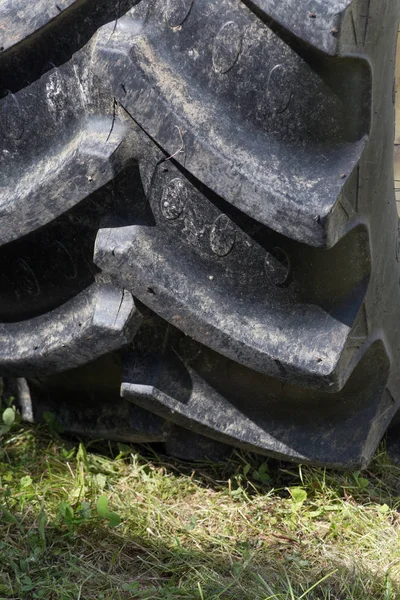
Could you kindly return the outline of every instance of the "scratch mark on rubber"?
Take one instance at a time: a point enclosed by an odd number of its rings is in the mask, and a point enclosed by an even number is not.
[[[114,128],[116,117],[116,108],[118,105],[118,101],[117,103],[115,96],[113,99],[113,113],[112,122],[111,126],[110,131],[106,140],[106,144],[108,142],[112,134]]]
[[[353,33],[356,45],[358,45],[358,41],[357,34],[356,26],[354,16],[353,10],[350,11],[351,16],[351,20],[352,24]]]
[[[114,328],[117,322],[118,318],[118,317],[121,311],[122,306],[125,298],[125,291],[123,288],[121,295],[121,297],[118,309],[117,309],[113,325]]]
[[[361,177],[360,172],[360,165],[358,165],[357,170],[357,183],[356,196],[355,207],[355,211],[358,212],[359,204],[359,195],[361,183],[360,178]]]
[[[365,17],[366,21],[365,25],[364,38],[363,45],[367,44],[366,43],[369,23],[370,18],[369,13],[370,15],[371,0],[368,0],[367,11],[367,13]]]

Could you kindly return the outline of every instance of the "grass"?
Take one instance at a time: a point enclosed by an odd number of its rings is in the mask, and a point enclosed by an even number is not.
[[[238,452],[222,464],[188,464],[157,455],[151,449],[95,444],[84,445],[61,439],[43,428],[15,425],[2,434],[0,471],[0,598],[14,599],[101,600],[185,600],[264,600],[269,599],[392,600],[400,597],[400,488],[399,467],[393,466],[382,448],[366,473],[342,473],[278,463]]]

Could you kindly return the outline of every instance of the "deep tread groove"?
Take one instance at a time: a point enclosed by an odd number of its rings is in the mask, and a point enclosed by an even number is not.
[[[357,274],[353,267],[348,276],[349,288],[338,305],[328,305],[330,291],[316,303],[316,291],[312,285],[313,276],[310,272],[302,279],[304,265],[295,260],[298,250],[296,245],[244,216],[207,190],[183,169],[169,164],[167,173],[163,172],[164,161],[160,158],[156,164],[150,186],[147,190],[154,216],[154,223],[103,229],[98,234],[95,251],[95,262],[99,268],[111,275],[143,302],[168,321],[185,330],[188,334],[234,360],[272,376],[279,376],[282,366],[286,372],[283,379],[334,391],[343,387],[352,369],[344,356],[350,360],[348,345],[353,323],[361,304],[369,276],[368,270]],[[322,283],[323,275],[330,272],[329,279],[334,279],[334,266],[342,261],[339,257],[369,246],[365,232],[361,229],[355,231],[332,251],[309,256],[304,262],[321,263],[317,280],[321,287],[329,289],[329,282]],[[159,207],[159,201],[170,182],[179,182],[183,210],[166,219]],[[281,284],[265,272],[265,259],[273,255],[288,257],[288,271]],[[216,257],[209,239],[213,226],[223,217],[225,231],[218,233],[218,245],[226,244],[226,229],[229,225],[232,237],[228,250]],[[246,261],[246,273],[240,269],[234,274],[240,256]],[[204,232],[193,239],[189,231]],[[330,342],[328,354],[325,347],[327,338]],[[179,260],[180,272],[174,273]],[[314,301],[312,306],[307,304],[308,298]],[[351,311],[342,307],[351,305]],[[298,348],[294,354],[289,348]],[[295,280],[289,282],[289,274]]]
[[[318,464],[351,468],[369,461],[375,448],[367,441],[370,425],[368,419],[359,424],[358,417],[360,410],[373,417],[380,397],[383,393],[389,365],[382,342],[375,343],[362,358],[352,378],[343,390],[334,394],[328,392],[315,394],[310,390],[302,390],[290,385],[281,386],[277,381],[238,366],[188,338],[169,335],[163,350],[152,348],[148,341],[151,337],[147,328],[145,337],[139,335],[133,356],[125,358],[126,369],[123,375],[122,396],[140,406],[152,410],[158,415],[181,426],[195,429],[201,433],[219,441],[262,452],[276,457]],[[363,373],[368,372],[377,361],[383,366],[381,376],[378,380],[365,379]],[[385,401],[379,410],[389,410],[391,402]],[[320,403],[326,405],[326,411],[322,414],[319,409]],[[155,319],[153,325],[157,330],[163,326]],[[225,372],[231,373],[226,379]]]
[[[325,97],[325,104],[330,106],[331,131],[316,133],[297,130],[298,112],[303,110],[297,103],[288,119],[288,124],[293,117],[293,131],[277,141],[269,130],[261,128],[256,116],[247,106],[247,129],[238,129],[234,145],[229,134],[233,120],[240,118],[233,106],[245,106],[248,101],[232,88],[232,94],[238,94],[234,104],[225,97],[218,98],[205,81],[187,78],[187,73],[180,70],[176,60],[180,55],[162,49],[162,29],[166,26],[154,18],[151,26],[147,24],[149,32],[145,37],[133,19],[126,18],[121,20],[112,39],[106,27],[97,44],[95,63],[103,70],[103,65],[113,65],[109,72],[114,95],[124,108],[168,156],[172,156],[209,187],[248,214],[289,237],[295,235],[299,241],[323,247],[333,245],[341,234],[332,235],[337,208],[347,180],[340,175],[350,176],[357,165],[366,142],[367,123],[366,118],[356,120],[347,115],[346,125],[342,118],[337,98],[314,72],[293,54],[291,58],[293,65],[286,60],[285,68],[304,69],[304,79],[310,77],[309,86],[316,86]],[[359,61],[361,79],[365,79],[365,90],[361,91],[360,112],[365,116],[369,112],[363,107],[370,76],[362,70],[366,67]],[[218,131],[207,134],[201,121],[203,113],[207,113],[211,122],[218,123]],[[317,122],[324,123],[327,117],[303,114],[300,120],[310,123]],[[278,164],[290,177],[286,185],[274,170],[274,164]],[[138,72],[131,90],[124,82],[132,68]],[[311,170],[316,186],[305,191],[297,182],[311,179]],[[348,140],[343,137],[345,128],[349,136],[350,123],[361,123]],[[205,160],[215,168],[206,172],[200,167]],[[178,152],[182,143],[176,132],[184,132],[184,151]],[[255,39],[262,35],[268,40],[271,34],[261,28]],[[261,189],[266,201],[260,207],[259,198]],[[269,146],[270,163],[262,149]],[[251,22],[250,16],[239,11],[239,15]],[[318,157],[325,155],[324,164],[318,165]],[[285,163],[288,156],[288,144],[290,144],[290,165]],[[159,128],[159,118],[163,114],[163,128]],[[192,110],[193,103],[204,108]],[[260,82],[260,89],[270,84]],[[115,55],[120,57],[115,68]],[[277,120],[280,113],[279,109],[274,115]],[[318,168],[321,172],[321,180],[317,176]],[[306,138],[308,142],[307,152],[304,145]],[[157,53],[162,59],[154,59]],[[353,110],[347,100],[349,111]],[[294,220],[297,228],[291,227]],[[126,90],[124,94],[121,82]]]
[[[118,3],[117,7],[108,0],[75,0],[69,7],[46,25],[41,27],[0,55],[0,97],[5,95],[10,90],[13,94],[26,87],[27,82],[32,83],[42,76],[46,66],[51,63],[58,67],[67,61],[90,40],[101,26],[112,20],[116,20],[132,6],[136,4],[138,0],[123,0]],[[23,1],[24,8],[29,11],[30,7]]]

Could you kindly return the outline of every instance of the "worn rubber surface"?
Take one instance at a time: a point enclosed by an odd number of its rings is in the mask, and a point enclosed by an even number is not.
[[[29,378],[31,395],[21,382],[23,410],[34,419],[51,409],[69,431],[136,441],[163,441],[171,451],[182,456],[220,455],[228,443],[282,458],[332,466],[366,465],[399,407],[400,324],[398,223],[393,188],[393,86],[396,37],[400,8],[397,0],[189,0],[61,1],[42,0],[30,11],[20,0],[0,2],[2,45],[0,57],[0,163],[2,178],[0,193],[0,373],[5,377]]]

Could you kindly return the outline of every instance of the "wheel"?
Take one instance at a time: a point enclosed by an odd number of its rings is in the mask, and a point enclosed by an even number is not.
[[[28,378],[34,416],[51,409],[70,430],[130,440],[162,441],[190,456],[191,445],[220,453],[222,444],[235,445],[280,458],[330,466],[365,466],[399,407],[400,321],[399,284],[400,244],[393,182],[394,68],[400,4],[395,0],[152,0],[118,2],[65,0],[33,13],[17,0],[4,4],[5,37],[0,62],[3,86],[0,106],[2,187],[0,233],[2,347],[0,365],[4,378]]]

